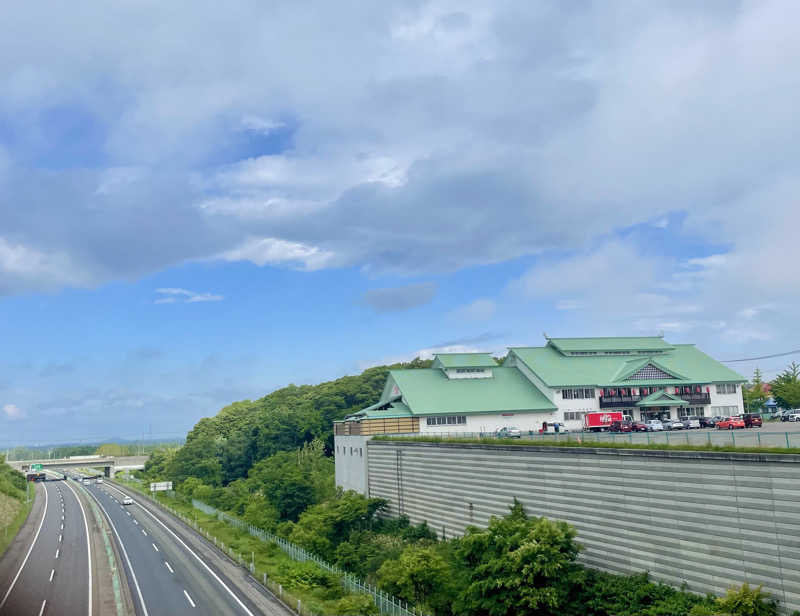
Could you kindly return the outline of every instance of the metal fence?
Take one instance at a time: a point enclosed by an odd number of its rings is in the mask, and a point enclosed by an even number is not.
[[[192,505],[201,511],[235,527],[245,531],[264,542],[275,544],[295,561],[302,562],[310,561],[327,571],[338,576],[345,590],[350,593],[362,593],[371,595],[381,614],[392,616],[424,616],[421,611],[374,586],[364,582],[356,577],[327,562],[310,552],[278,536],[250,524],[225,512],[219,510],[199,500],[192,499]]]
[[[683,430],[656,432],[619,433],[597,432],[568,432],[540,434],[523,433],[519,439],[498,438],[493,432],[431,432],[407,434],[385,434],[380,437],[400,438],[480,439],[501,442],[521,440],[537,442],[592,442],[615,443],[708,446],[728,446],[744,448],[800,448],[800,432],[771,432],[756,428],[752,429],[720,430]]]

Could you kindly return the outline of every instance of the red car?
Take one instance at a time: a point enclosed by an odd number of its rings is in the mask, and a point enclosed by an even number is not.
[[[649,429],[646,423],[639,421],[634,421],[631,425],[632,431],[637,432],[647,432]]]
[[[762,427],[763,423],[760,414],[744,414],[742,418],[747,428],[751,428],[758,427],[758,428]]]
[[[632,432],[632,424],[630,421],[622,420],[616,420],[611,423],[609,430],[610,432],[623,433]]]
[[[717,429],[728,429],[730,430],[742,428],[743,430],[746,426],[744,420],[740,417],[727,417],[720,421],[716,425]]]

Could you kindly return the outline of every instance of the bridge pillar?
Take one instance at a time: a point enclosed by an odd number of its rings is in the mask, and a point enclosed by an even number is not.
[[[110,478],[112,476],[111,471],[112,466],[105,466],[104,469],[104,475],[106,478]]]

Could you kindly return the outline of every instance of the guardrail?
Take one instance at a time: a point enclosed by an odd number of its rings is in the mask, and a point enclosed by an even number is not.
[[[207,514],[216,516],[218,520],[225,522],[248,533],[264,542],[274,543],[295,561],[304,562],[309,561],[313,562],[322,568],[340,577],[342,585],[348,592],[368,594],[372,596],[381,614],[392,616],[424,616],[422,612],[376,587],[364,582],[358,578],[323,560],[314,554],[278,536],[261,529],[196,499],[192,499],[192,505]]]
[[[756,428],[751,429],[721,430],[684,430],[653,432],[619,433],[597,432],[567,432],[540,434],[523,434],[517,439],[498,437],[493,432],[435,432],[392,434],[380,434],[382,438],[410,438],[473,439],[495,440],[499,443],[518,440],[556,442],[588,442],[679,445],[708,446],[729,446],[743,448],[800,448],[800,432],[769,432]]]

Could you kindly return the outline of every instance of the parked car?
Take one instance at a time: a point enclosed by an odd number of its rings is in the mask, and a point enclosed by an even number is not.
[[[625,433],[632,432],[632,422],[623,420],[617,420],[612,422],[609,428],[609,432]]]
[[[715,427],[716,423],[716,419],[712,417],[699,417],[699,421],[701,428],[711,428]]]
[[[685,428],[681,420],[675,420],[667,419],[662,421],[662,425],[664,426],[664,430],[681,430]]]
[[[727,429],[731,430],[736,429],[745,429],[745,422],[741,417],[735,416],[725,418],[717,423],[716,426],[717,429]]]
[[[646,424],[649,431],[662,431],[665,429],[661,421],[656,419],[646,420]]]
[[[800,421],[800,412],[793,412],[788,416],[788,421],[792,422],[796,422]]]
[[[513,427],[508,427],[498,428],[495,432],[495,436],[498,438],[521,438],[521,431],[519,428],[511,426]]]
[[[742,419],[744,422],[746,427],[751,428],[758,427],[758,428],[762,427],[763,423],[760,414],[749,413],[742,415]]]
[[[700,420],[699,416],[689,416],[683,418],[682,422],[685,429],[698,429],[701,427]]]
[[[635,421],[631,423],[631,427],[633,432],[644,432],[649,431],[649,427],[648,427],[647,423],[640,421]]]

